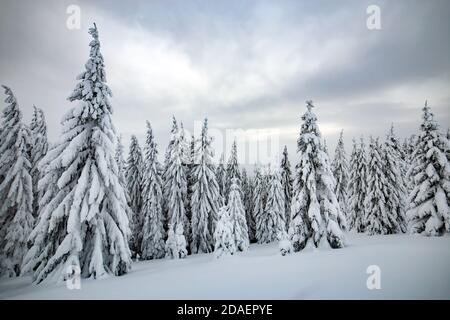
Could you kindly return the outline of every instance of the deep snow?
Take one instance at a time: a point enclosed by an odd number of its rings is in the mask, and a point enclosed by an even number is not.
[[[82,280],[81,290],[68,290],[64,284],[58,285],[47,283],[37,285],[31,284],[31,277],[0,280],[0,299],[7,299],[316,299],[320,298],[343,299],[450,299],[450,236],[440,237],[426,237],[409,235],[372,236],[347,234],[347,247],[340,249],[325,249],[315,250],[309,249],[283,257],[278,252],[278,245],[274,243],[269,245],[251,245],[249,251],[230,258],[215,259],[212,254],[199,254],[180,260],[159,260],[134,263],[131,273],[121,277],[112,277],[102,280]],[[369,276],[366,272],[368,265],[378,265],[381,270],[381,290],[367,290],[366,281]]]

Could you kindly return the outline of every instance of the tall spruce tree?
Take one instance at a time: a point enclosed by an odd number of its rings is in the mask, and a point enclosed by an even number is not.
[[[118,167],[119,179],[120,182],[124,189],[127,189],[125,172],[126,168],[126,162],[124,156],[124,147],[122,141],[122,136],[120,135],[117,140],[117,143],[115,151],[115,159]]]
[[[343,138],[343,130],[342,130],[335,150],[335,154],[334,159],[332,163],[332,169],[334,177],[336,180],[335,193],[339,202],[342,215],[338,216],[339,227],[340,226],[342,230],[347,230],[347,226],[348,206],[347,202],[348,198],[347,190],[349,177],[348,178],[349,167],[345,150]]]
[[[404,161],[404,153],[400,144],[395,134],[393,124],[391,127],[386,139],[383,150],[383,168],[386,178],[386,186],[385,186],[387,194],[386,203],[388,213],[395,219],[396,223],[395,233],[402,232],[406,232],[405,209],[405,199],[407,195],[406,185],[404,177],[406,176],[406,165]]]
[[[37,218],[39,207],[39,200],[42,194],[38,192],[38,182],[43,175],[39,169],[39,161],[44,157],[48,150],[47,127],[43,110],[35,107],[34,106],[32,120],[30,126],[31,133],[32,137],[31,152],[31,160],[32,168],[31,172],[33,183],[33,215]]]
[[[361,137],[359,145],[353,139],[353,148],[350,161],[350,174],[348,186],[349,206],[349,230],[354,230],[361,233],[365,231],[365,223],[364,219],[365,215],[365,200],[367,193],[367,163],[364,139]]]
[[[221,196],[224,203],[226,202],[226,178],[225,157],[223,153],[222,152],[219,162],[218,166],[216,168],[216,179],[219,187],[219,191],[220,195]]]
[[[169,228],[169,214],[168,203],[170,188],[166,188],[166,186],[170,186],[169,180],[170,176],[169,171],[170,159],[170,155],[171,155],[175,137],[179,130],[178,124],[176,119],[173,115],[172,120],[172,124],[169,143],[166,149],[165,153],[163,173],[163,203],[164,223],[164,227],[167,232]]]
[[[285,200],[284,191],[281,182],[281,175],[278,169],[271,175],[270,182],[268,190],[264,217],[265,231],[260,242],[267,243],[282,239],[286,232],[285,224],[285,206],[284,204]]]
[[[129,201],[129,205],[132,211],[132,215],[130,221],[131,233],[130,246],[133,256],[140,255],[140,251],[142,240],[143,217],[142,212],[143,201],[142,197],[143,191],[143,163],[142,152],[136,136],[132,135],[126,167],[126,174],[127,186]]]
[[[251,177],[248,176],[245,168],[243,168],[241,174],[242,180],[242,184],[243,202],[246,215],[247,226],[249,233],[249,239],[251,243],[255,240],[255,222],[253,216],[253,183]]]
[[[307,101],[307,110],[302,117],[302,124],[299,137],[297,142],[299,162],[296,167],[296,172],[294,186],[294,193],[289,230],[289,236],[295,251],[302,250],[310,239],[317,248],[320,245],[328,245],[334,248],[340,248],[344,246],[344,236],[338,224],[338,217],[340,214],[340,207],[334,192],[335,184],[327,154],[323,150],[320,145],[321,137],[317,124],[317,119],[315,115],[312,111],[313,106],[312,101]]]
[[[237,250],[234,236],[233,231],[233,225],[228,211],[226,206],[222,206],[219,211],[219,220],[217,224],[214,234],[214,254],[216,258],[220,258],[224,256],[229,256],[234,254]]]
[[[183,166],[184,156],[184,144],[182,132],[174,126],[168,150],[166,168],[164,179],[164,193],[167,202],[168,218],[168,238],[166,241],[166,256],[173,258],[184,258],[187,253],[186,242],[187,244],[186,226],[188,223],[185,206],[185,200],[187,196],[187,181],[185,169]]]
[[[228,199],[230,190],[231,190],[232,181],[235,177],[236,178],[239,185],[240,190],[241,178],[239,166],[237,154],[237,147],[236,140],[232,143],[232,147],[230,157],[227,165],[226,174],[226,185],[225,198]]]
[[[31,133],[28,127],[22,123],[22,115],[15,97],[10,87],[3,86],[7,97],[5,101],[8,105],[3,111],[0,121],[1,130],[0,137],[0,174],[3,178],[0,184],[0,276],[14,277],[20,274],[22,261],[27,249],[27,240],[32,230],[34,222],[33,211],[33,194],[31,173],[32,169],[29,153],[29,147],[31,143]]]
[[[230,216],[231,222],[233,226],[233,232],[236,246],[239,251],[246,251],[249,246],[249,240],[248,233],[247,224],[245,216],[245,211],[242,202],[241,198],[240,181],[238,178],[232,178],[229,196],[227,209]]]
[[[162,201],[163,201],[162,188],[161,165],[158,160],[157,144],[154,140],[153,131],[149,122],[147,120],[147,133],[146,138],[143,177],[143,195],[142,193],[143,204],[142,208],[143,220],[142,240],[140,250],[141,254],[141,258],[146,260],[163,258],[165,255],[165,232],[163,224],[163,220]]]
[[[263,236],[266,231],[266,226],[264,222],[265,220],[265,195],[266,191],[265,188],[264,177],[259,166],[256,166],[255,169],[254,186],[253,201],[253,217],[255,221],[255,238],[258,243],[263,243]]]
[[[215,174],[215,168],[212,161],[214,155],[211,144],[213,139],[208,136],[208,122],[205,118],[201,134],[201,137],[197,140],[195,154],[195,161],[196,165],[193,173],[194,179],[193,192],[191,202],[192,214],[192,222],[191,226],[192,234],[191,249],[192,253],[207,252],[212,252],[214,246],[213,237],[218,219],[218,212],[221,204],[221,200]]]
[[[371,137],[369,148],[367,172],[367,195],[365,201],[365,216],[364,220],[365,226],[365,230],[369,235],[380,234],[389,234],[396,233],[397,229],[397,220],[389,210],[387,203],[389,195],[388,192],[388,183],[387,178],[383,169],[383,151],[380,145],[378,138],[374,139]]]
[[[430,108],[425,101],[422,118],[423,119],[412,157],[412,164],[408,172],[408,176],[410,176],[413,183],[413,188],[408,198],[409,202],[407,217],[409,224],[410,232],[422,234],[428,236],[437,236],[450,231],[450,165],[448,155],[450,144],[449,140],[439,130],[438,125]]]
[[[288,155],[287,146],[285,146],[283,152],[281,163],[281,181],[283,189],[285,202],[285,214],[286,228],[288,228],[290,220],[290,214],[292,198],[293,188],[293,181],[292,177],[291,168]]]
[[[112,108],[108,98],[112,94],[106,83],[103,57],[100,52],[100,45],[96,24],[88,31],[93,38],[90,44],[90,57],[85,66],[85,71],[78,76],[79,82],[67,100],[72,101],[80,101],[63,118],[63,134],[58,145],[41,160],[47,164],[45,181],[48,175],[58,174],[57,186],[58,190],[54,196],[41,211],[38,224],[34,230],[31,239],[33,246],[28,253],[25,262],[26,270],[34,272],[35,281],[40,282],[51,274],[55,274],[61,280],[69,276],[77,269],[81,271],[81,276],[99,278],[107,274],[120,275],[127,273],[131,266],[130,251],[127,242],[130,233],[127,215],[128,207],[124,191],[119,181],[117,164],[114,157],[114,144],[117,138],[111,120]]]

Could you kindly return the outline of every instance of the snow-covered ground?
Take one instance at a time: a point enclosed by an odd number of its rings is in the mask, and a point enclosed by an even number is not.
[[[58,286],[49,283],[38,285],[31,284],[31,278],[6,279],[0,280],[0,299],[7,299],[316,299],[320,298],[343,299],[450,299],[450,237],[426,237],[405,235],[375,236],[355,235],[347,235],[348,246],[343,249],[308,250],[283,257],[279,255],[277,244],[263,245],[251,245],[250,250],[233,257],[216,260],[211,254],[194,255],[182,260],[161,260],[135,263],[131,272],[123,277],[113,277],[102,280],[82,280],[81,290],[68,290],[64,284]],[[369,290],[365,284],[369,275],[366,271],[369,265],[378,265],[381,271],[381,290]]]

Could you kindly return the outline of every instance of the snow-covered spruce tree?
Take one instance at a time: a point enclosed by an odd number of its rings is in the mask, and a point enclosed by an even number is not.
[[[169,226],[169,218],[168,203],[170,188],[166,188],[166,186],[170,186],[169,180],[170,176],[169,172],[170,158],[171,155],[175,137],[179,130],[177,120],[173,115],[172,120],[172,125],[169,143],[166,149],[165,154],[163,172],[163,202],[164,224],[164,228],[166,232],[168,232]]]
[[[186,251],[187,245],[184,233],[183,223],[178,223],[176,227],[169,223],[169,227],[168,237],[165,245],[166,257],[169,257],[173,259],[181,259],[187,257],[187,249]]]
[[[275,170],[271,177],[265,208],[265,212],[263,222],[266,228],[262,228],[266,231],[261,235],[260,243],[269,243],[281,239],[286,232],[285,225],[285,220],[284,191],[281,182],[281,175],[279,171]]]
[[[41,195],[38,191],[38,182],[42,176],[38,166],[39,161],[44,157],[48,150],[47,127],[43,110],[39,109],[34,106],[33,114],[32,119],[30,126],[32,136],[31,153],[31,159],[32,169],[31,173],[33,182],[33,214],[36,218],[38,214],[38,205]]]
[[[411,136],[406,139],[405,140],[404,144],[405,158],[406,168],[405,177],[404,177],[408,194],[411,192],[414,187],[414,182],[411,176],[407,174],[408,170],[410,169],[413,162],[413,154],[415,150],[415,147],[417,143],[417,135],[413,134]]]
[[[0,276],[12,277],[20,274],[22,261],[27,249],[27,240],[32,230],[34,222],[33,211],[33,196],[31,172],[32,168],[29,156],[29,146],[31,142],[31,132],[22,121],[22,115],[15,97],[13,93],[9,87],[3,86],[7,97],[5,101],[8,105],[3,111],[0,124],[2,128],[0,139],[0,173],[3,177],[0,187]]]
[[[286,228],[288,228],[289,224],[291,206],[293,189],[293,182],[292,178],[291,167],[288,156],[287,146],[285,146],[283,152],[281,163],[281,181],[284,193],[285,205],[285,214]]]
[[[243,199],[244,207],[246,215],[247,226],[249,233],[249,238],[250,242],[256,241],[255,235],[255,231],[256,227],[255,222],[253,216],[253,182],[251,178],[247,174],[247,172],[244,167],[241,174],[242,180],[242,187]]]
[[[249,240],[248,233],[247,224],[245,216],[245,211],[241,199],[240,180],[237,178],[232,178],[231,184],[227,207],[233,227],[233,232],[236,246],[238,250],[243,251],[247,250],[249,246]]]
[[[348,186],[349,223],[348,228],[350,230],[355,230],[361,233],[365,231],[365,223],[364,219],[365,215],[365,200],[367,193],[367,163],[365,145],[363,138],[361,136],[359,147],[354,139],[353,141],[353,148],[350,160],[350,174]]]
[[[266,232],[265,217],[266,214],[265,209],[265,196],[266,192],[265,188],[264,177],[259,166],[256,166],[255,169],[254,183],[253,202],[253,216],[255,223],[255,238],[258,243],[263,243],[263,236]]]
[[[192,242],[192,230],[191,226],[192,220],[192,210],[191,203],[193,191],[195,180],[195,176],[194,172],[197,165],[196,160],[195,151],[196,153],[196,141],[194,136],[192,134],[189,146],[189,153],[187,157],[187,162],[184,166],[186,174],[187,184],[187,194],[185,203],[186,213],[187,220],[189,224],[188,229],[189,233],[188,242],[188,254],[192,253],[190,245]],[[212,239],[212,233],[211,236]]]
[[[214,234],[214,256],[217,258],[233,255],[237,251],[233,229],[233,225],[228,211],[226,206],[222,206],[219,211],[219,220],[216,227]]]
[[[208,122],[205,118],[201,134],[201,137],[197,140],[195,154],[195,161],[196,165],[193,173],[194,179],[193,192],[191,201],[192,217],[191,231],[192,229],[191,252],[193,253],[206,252],[204,253],[212,252],[214,244],[213,239],[214,232],[218,219],[218,212],[221,205],[221,198],[219,192],[219,187],[216,180],[215,169],[212,159],[214,155],[211,144],[213,139],[208,136]]]
[[[117,140],[117,143],[115,151],[115,158],[118,168],[119,180],[122,186],[126,189],[127,184],[126,183],[126,178],[125,174],[126,166],[126,162],[124,156],[124,147],[122,141],[122,136],[120,135]]]
[[[404,162],[404,156],[402,148],[394,132],[394,127],[392,125],[386,139],[383,151],[383,169],[385,173],[387,186],[385,186],[387,195],[386,200],[386,204],[388,212],[396,221],[396,230],[393,232],[406,232],[405,209],[405,199],[407,196],[406,186],[404,177],[406,176],[406,165]]]
[[[142,197],[143,191],[143,163],[142,152],[137,139],[136,136],[132,135],[131,139],[126,167],[127,192],[129,200],[129,205],[132,211],[132,215],[130,221],[131,235],[129,243],[133,257],[140,255],[140,251],[142,240],[142,234],[143,220],[142,209],[143,201]]]
[[[235,140],[232,145],[232,147],[230,157],[227,165],[226,174],[226,185],[225,198],[228,199],[230,190],[231,190],[232,181],[235,177],[236,178],[240,188],[241,180],[241,178],[238,160],[237,155],[237,145]]]
[[[334,159],[332,163],[332,169],[333,175],[336,180],[335,193],[337,197],[340,207],[341,211],[341,215],[338,216],[338,223],[342,230],[347,230],[347,223],[348,207],[347,203],[348,197],[347,191],[348,183],[348,175],[349,167],[345,150],[343,138],[343,130],[342,130],[335,150],[335,154]]]
[[[291,210],[291,219],[289,229],[289,236],[295,251],[302,250],[310,239],[317,248],[320,245],[327,245],[326,240],[331,248],[340,248],[344,246],[344,235],[338,224],[338,217],[340,214],[340,208],[334,191],[335,183],[327,154],[323,150],[320,146],[320,133],[316,123],[317,119],[315,115],[312,111],[313,106],[312,101],[307,101],[307,110],[302,117],[303,121],[297,143],[299,162],[296,167],[296,171],[294,183],[294,195]]]
[[[164,178],[164,193],[167,203],[169,229],[168,236],[166,243],[166,255],[175,258],[184,258],[187,253],[185,227],[188,222],[186,215],[185,204],[185,200],[187,196],[187,187],[186,174],[183,165],[183,138],[181,134],[181,130],[176,130],[172,134],[169,151],[166,170]]]
[[[130,234],[127,215],[129,208],[126,201],[125,193],[119,181],[117,165],[114,156],[114,144],[117,138],[111,120],[112,108],[109,101],[111,93],[106,81],[103,58],[101,54],[97,26],[88,29],[93,39],[90,43],[90,57],[85,66],[86,70],[78,76],[79,82],[67,100],[80,102],[62,118],[63,132],[60,143],[43,157],[42,162],[47,163],[45,176],[41,181],[48,182],[47,177],[53,173],[58,174],[57,186],[58,190],[52,199],[41,210],[38,223],[30,238],[33,245],[27,255],[25,272],[35,270],[34,279],[39,283],[51,274],[61,280],[78,268],[82,277],[102,278],[108,274],[121,275],[127,272],[131,266],[130,251],[127,242]]]
[[[410,168],[408,174],[413,182],[414,186],[408,198],[409,204],[408,209],[406,213],[410,232],[430,236],[442,235],[445,231],[450,232],[450,164],[447,156],[450,148],[450,142],[439,130],[438,125],[430,108],[426,101],[423,110],[423,119],[414,152],[412,156],[413,160]]]
[[[397,229],[397,222],[392,212],[389,212],[389,208],[387,207],[388,189],[388,183],[387,178],[383,169],[383,151],[379,143],[379,139],[374,139],[371,137],[369,148],[367,175],[367,195],[365,201],[365,216],[364,220],[365,224],[365,230],[369,235],[380,234],[389,234],[396,233]]]
[[[145,154],[143,170],[143,190],[142,198],[143,204],[142,208],[143,222],[142,239],[140,251],[141,253],[141,258],[146,260],[163,258],[165,255],[165,233],[163,223],[162,200],[162,189],[161,166],[158,160],[157,144],[154,140],[153,132],[150,124],[147,120],[147,132],[145,148]]]
[[[225,161],[225,157],[223,153],[222,152],[219,162],[218,166],[216,168],[216,178],[217,184],[218,182],[220,196],[222,197],[224,202],[226,202],[226,174]]]

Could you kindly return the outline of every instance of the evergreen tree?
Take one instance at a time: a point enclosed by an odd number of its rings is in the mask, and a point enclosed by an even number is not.
[[[114,157],[114,144],[117,138],[111,120],[112,108],[108,99],[111,93],[106,81],[103,58],[101,54],[97,26],[88,29],[93,38],[90,44],[90,57],[85,66],[86,70],[78,76],[79,82],[67,100],[72,101],[80,101],[63,118],[63,133],[60,143],[41,160],[47,164],[44,183],[50,181],[53,174],[57,175],[57,193],[40,212],[39,221],[30,238],[33,246],[27,254],[25,261],[25,272],[34,270],[35,280],[39,283],[52,273],[61,280],[77,269],[81,271],[81,276],[99,278],[107,274],[120,275],[127,273],[131,266],[130,252],[127,242],[130,233],[127,215],[129,208],[126,202],[125,193],[119,181],[117,164]]]
[[[263,243],[269,243],[281,239],[286,232],[285,227],[285,220],[284,191],[282,187],[281,180],[281,174],[277,169],[271,176],[270,186],[269,186],[265,209],[264,214],[264,218],[263,223],[266,227],[262,228],[266,231],[262,234],[260,242]]]
[[[405,144],[404,151],[405,149],[405,160],[406,170],[404,180],[405,178],[406,187],[408,194],[413,190],[414,184],[413,178],[409,175],[408,176],[408,171],[411,167],[413,163],[413,154],[415,150],[415,147],[417,143],[417,139],[418,137],[414,134],[413,134],[408,138],[407,138],[404,144]]]
[[[187,253],[186,246],[187,248],[186,240],[184,234],[184,229],[182,223],[178,223],[175,228],[170,222],[169,227],[168,238],[165,245],[166,257],[169,257],[173,259],[181,259],[187,257]]]
[[[363,138],[361,136],[359,147],[354,139],[353,141],[353,148],[350,161],[350,174],[348,186],[349,206],[349,230],[355,230],[361,233],[365,231],[365,223],[364,219],[365,215],[365,200],[367,192],[367,163],[365,146]]]
[[[422,122],[414,151],[412,156],[413,160],[410,168],[408,174],[413,182],[414,186],[408,198],[409,204],[407,215],[410,231],[428,236],[442,235],[445,231],[450,232],[450,166],[448,156],[450,146],[450,142],[443,134],[439,132],[438,125],[434,119],[434,115],[426,101],[423,110]]]
[[[228,211],[226,206],[222,206],[219,211],[219,220],[217,224],[214,234],[214,254],[216,258],[232,255],[237,251],[235,240],[233,232],[233,225]]]
[[[219,192],[219,187],[216,180],[215,169],[212,160],[214,154],[211,146],[212,138],[208,136],[208,124],[207,119],[205,119],[200,139],[197,142],[197,146],[195,154],[195,161],[196,165],[193,173],[195,181],[193,188],[193,192],[191,202],[191,206],[193,214],[192,219],[192,236],[191,249],[192,253],[209,252],[213,251],[213,235],[218,219],[218,213],[221,200]]]
[[[38,214],[39,205],[38,206],[41,195],[38,191],[38,182],[42,175],[38,165],[40,160],[44,157],[48,150],[47,127],[43,110],[38,108],[34,107],[32,120],[30,127],[32,137],[31,158],[31,162],[32,168],[31,172],[33,184],[33,214],[36,218]]]
[[[233,232],[235,239],[235,243],[238,250],[243,251],[247,250],[249,246],[249,239],[248,234],[247,223],[245,217],[245,211],[242,203],[241,198],[240,182],[238,178],[233,178],[231,182],[231,186],[228,201],[228,211],[233,227]]]
[[[219,191],[220,195],[223,199],[223,202],[226,202],[226,176],[225,161],[224,154],[222,153],[220,158],[219,163],[216,169],[216,179],[219,187]]]
[[[313,106],[312,101],[307,101],[307,110],[302,117],[303,122],[297,144],[298,148],[299,162],[296,167],[296,171],[293,202],[291,210],[291,220],[289,228],[289,236],[295,251],[303,250],[310,238],[314,246],[326,245],[326,240],[332,248],[340,248],[344,246],[344,236],[338,224],[338,217],[341,213],[338,201],[334,192],[335,184],[327,154],[323,150],[320,146],[320,133],[316,123],[317,119],[315,115],[312,111]]]
[[[291,167],[288,156],[287,146],[285,146],[283,152],[281,164],[281,181],[284,193],[285,205],[285,214],[286,228],[288,228],[290,220],[290,212],[292,199],[293,187],[293,182],[292,178]]]
[[[132,211],[132,216],[130,220],[131,233],[130,246],[133,256],[140,255],[140,251],[142,240],[143,217],[142,212],[143,198],[142,200],[143,182],[143,165],[142,152],[137,139],[136,136],[132,135],[129,150],[129,155],[127,161],[126,174],[128,195],[129,199],[129,205]]]
[[[387,195],[386,199],[387,213],[395,218],[396,223],[394,232],[406,232],[406,226],[404,210],[405,206],[404,200],[407,192],[405,187],[406,165],[404,161],[404,154],[399,142],[395,134],[393,125],[392,124],[386,139],[383,151],[383,167],[387,185],[385,186]]]
[[[187,255],[186,244],[186,236],[185,232],[188,221],[185,208],[185,200],[187,196],[187,187],[186,174],[183,165],[183,152],[184,144],[181,130],[173,130],[167,161],[167,166],[164,178],[164,193],[166,198],[167,204],[169,228],[168,237],[166,244],[166,255],[175,258],[183,258]]]
[[[342,216],[338,216],[339,225],[343,231],[347,229],[347,220],[346,216],[348,213],[348,207],[347,202],[348,196],[347,192],[348,182],[348,175],[349,167],[345,150],[343,138],[343,130],[342,130],[339,138],[337,146],[335,150],[335,156],[332,165],[333,176],[335,177],[336,181],[335,193],[337,197],[338,201],[340,205]]]
[[[382,156],[383,152],[379,143],[379,139],[373,139],[371,136],[371,141],[369,145],[369,150],[367,172],[367,195],[365,201],[365,216],[364,220],[365,224],[365,230],[369,235],[380,234],[391,234],[397,232],[397,222],[392,212],[390,212],[387,204],[388,196],[388,183],[387,178],[383,169],[383,161]]]
[[[170,186],[169,178],[171,177],[169,172],[170,160],[171,155],[175,137],[179,131],[178,124],[174,116],[172,118],[172,125],[170,139],[165,154],[163,174],[163,203],[164,223],[164,227],[167,232],[169,228],[169,214],[168,203],[170,188],[166,188],[166,186]]]
[[[118,167],[119,179],[120,182],[124,189],[127,187],[126,180],[125,172],[126,168],[126,163],[124,157],[124,147],[122,143],[122,137],[121,134],[118,138],[115,153],[115,159]]]
[[[255,241],[255,227],[256,229],[255,222],[253,216],[253,183],[251,178],[247,176],[247,172],[244,167],[241,174],[242,180],[242,184],[243,202],[245,210],[246,216],[247,226],[249,233],[249,238],[250,242]]]
[[[141,258],[146,260],[163,258],[165,255],[165,241],[164,243],[165,233],[163,223],[162,200],[162,189],[161,166],[158,160],[157,144],[154,140],[153,132],[150,124],[147,120],[147,133],[145,149],[145,156],[143,178],[143,205],[142,209],[143,215],[143,234],[141,246]]]
[[[0,276],[14,277],[19,275],[23,258],[27,249],[27,240],[32,230],[34,221],[33,212],[33,196],[31,172],[32,168],[29,153],[29,146],[31,142],[31,132],[22,122],[22,115],[15,97],[13,93],[9,87],[3,86],[7,97],[5,101],[8,105],[3,111],[0,124],[2,128],[0,135],[0,173],[3,177],[0,187]]]
[[[254,185],[253,200],[253,216],[255,223],[255,237],[258,243],[263,243],[264,237],[264,233],[266,233],[265,216],[265,192],[266,194],[265,187],[264,178],[262,174],[260,166],[256,166],[255,169]]]
[[[237,155],[237,145],[235,140],[232,145],[232,147],[230,157],[227,165],[226,176],[226,185],[225,198],[228,199],[229,197],[229,193],[231,189],[232,181],[235,177],[237,179],[237,183],[238,183],[240,188],[241,180],[241,179],[239,167]]]

